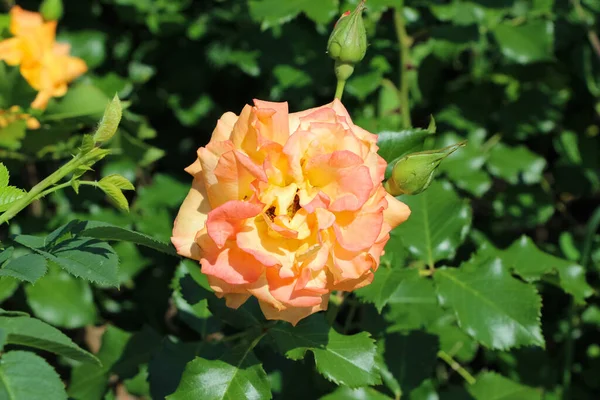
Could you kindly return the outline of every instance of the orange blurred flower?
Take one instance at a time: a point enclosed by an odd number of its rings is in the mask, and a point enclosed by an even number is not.
[[[16,121],[25,120],[27,128],[32,130],[40,128],[40,123],[34,118],[27,114],[23,113],[19,106],[14,106],[7,110],[0,110],[0,129],[4,128]]]
[[[327,308],[330,293],[334,290],[349,291],[370,284],[391,229],[407,219],[410,213],[408,207],[387,193],[382,186],[386,163],[377,153],[376,136],[353,124],[344,106],[337,100],[324,106],[288,115],[288,103],[274,103],[255,100],[255,106],[245,106],[239,117],[228,111],[218,122],[208,146],[198,149],[198,159],[185,170],[194,177],[191,190],[182,205],[174,225],[172,241],[180,255],[199,260],[211,286],[218,297],[225,297],[228,306],[237,308],[251,296],[256,296],[267,319],[287,320],[293,324],[313,313]]]
[[[9,65],[14,66],[19,65],[21,74],[38,93],[32,104],[32,108],[45,109],[50,98],[63,96],[67,91],[67,84],[87,71],[87,66],[83,60],[69,55],[70,45],[55,42],[56,27],[57,21],[44,21],[39,13],[26,11],[16,5],[10,12],[11,19],[10,31],[14,37],[4,40],[0,42],[0,60],[4,61]]]

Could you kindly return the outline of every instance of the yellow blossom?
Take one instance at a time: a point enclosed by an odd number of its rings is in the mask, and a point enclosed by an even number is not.
[[[32,104],[32,108],[45,109],[50,98],[63,96],[67,91],[67,84],[87,71],[87,66],[83,60],[69,55],[70,48],[68,44],[59,43],[55,41],[57,21],[44,21],[39,13],[26,11],[16,5],[10,12],[11,19],[10,28],[13,37],[0,42],[0,60],[4,61],[11,66],[19,66],[21,74],[38,93]]]

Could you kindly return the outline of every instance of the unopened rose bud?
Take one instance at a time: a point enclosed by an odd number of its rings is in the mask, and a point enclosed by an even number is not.
[[[39,9],[42,16],[45,21],[53,21],[58,20],[62,17],[63,13],[63,7],[62,0],[44,0]]]
[[[397,161],[393,168],[392,175],[384,184],[385,189],[391,194],[395,196],[406,194],[412,195],[421,193],[429,187],[433,178],[435,171],[442,161],[445,158],[461,147],[467,142],[462,142],[440,149],[409,154]]]
[[[342,63],[355,64],[362,60],[366,53],[367,44],[366,33],[362,17],[362,13],[365,7],[362,0],[353,12],[343,14],[337,22],[329,38],[327,47],[329,55],[335,60]]]

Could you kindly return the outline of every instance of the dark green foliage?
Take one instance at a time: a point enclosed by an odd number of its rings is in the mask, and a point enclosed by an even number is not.
[[[335,89],[333,63],[325,53],[329,32],[341,13],[356,6],[357,0],[92,0],[66,0],[57,38],[72,45],[72,54],[85,59],[90,71],[71,85],[65,97],[52,100],[43,114],[39,112],[40,130],[27,131],[24,120],[0,130],[0,215],[44,177],[77,154],[89,152],[106,139],[101,162],[83,165],[68,178],[70,186],[41,198],[0,229],[0,399],[113,399],[127,392],[141,399],[442,399],[509,400],[596,399],[600,388],[599,305],[600,214],[593,215],[600,202],[600,51],[596,42],[600,18],[600,0],[368,0],[366,4],[367,54],[348,81],[343,100],[355,123],[378,135],[379,154],[390,164],[409,153],[438,149],[467,140],[466,144],[443,161],[431,186],[420,195],[399,197],[413,210],[410,219],[393,231],[372,284],[345,296],[342,303],[293,325],[266,320],[253,297],[235,311],[215,296],[196,261],[178,259],[169,240],[174,219],[192,181],[183,169],[195,160],[197,148],[207,143],[218,119],[225,111],[238,112],[254,98],[288,102],[291,112],[331,102]],[[16,69],[0,61],[0,111],[14,105],[26,108],[36,96]],[[106,106],[116,93],[122,101],[122,123],[93,138]],[[408,68],[402,71],[394,14],[400,15],[410,38]],[[0,13],[0,38],[9,37],[9,18]],[[16,3],[33,11],[41,2],[24,0]],[[409,107],[413,127],[407,130],[402,113]],[[93,188],[80,184],[85,181],[100,182]]]

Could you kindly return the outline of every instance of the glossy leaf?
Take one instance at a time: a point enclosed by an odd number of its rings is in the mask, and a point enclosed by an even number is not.
[[[483,196],[492,186],[492,180],[489,175],[483,168],[487,161],[489,154],[484,150],[483,145],[486,135],[485,129],[474,129],[468,136],[468,141],[464,147],[448,156],[440,165],[439,170],[447,174],[448,178],[458,187],[471,193],[477,197]],[[455,134],[446,134],[440,138],[438,146],[442,147],[457,143],[465,139]]]
[[[118,259],[112,248],[108,244],[95,239],[83,238],[76,238],[68,239],[50,247],[46,247],[44,238],[27,235],[17,235],[13,240],[18,243],[27,247],[46,258],[46,259],[55,263],[68,272],[77,277],[80,277],[100,284],[116,286],[118,283],[117,271],[118,267]]]
[[[584,303],[586,298],[592,295],[594,291],[586,281],[585,270],[582,266],[576,263],[556,257],[544,252],[537,247],[530,238],[526,236],[522,236],[519,240],[515,241],[511,246],[499,255],[507,266],[513,268],[516,273],[528,282],[540,280],[544,275],[548,274],[557,273],[560,287],[568,293],[572,295],[578,303]]]
[[[460,326],[465,332],[487,347],[495,349],[506,349],[519,346],[534,345],[543,347],[545,343],[540,326],[541,300],[535,288],[529,284],[521,282],[510,275],[509,270],[500,259],[489,259],[482,257],[458,268],[444,268],[436,270],[434,277],[437,287],[438,296],[442,305],[453,310]]]
[[[346,386],[341,386],[333,392],[321,398],[321,400],[392,400],[392,398],[374,389],[369,387],[365,387],[354,389],[350,388]]]
[[[415,196],[401,196],[401,200],[407,204],[412,210],[411,217],[397,228],[397,232],[400,236],[405,246],[412,255],[430,265],[440,260],[453,257],[457,249],[468,233],[471,223],[471,209],[467,201],[461,199],[447,182],[433,183],[427,191]]]
[[[414,128],[416,129],[404,130],[396,132],[392,131],[388,131],[380,132],[377,136],[377,143],[379,147],[378,153],[388,164],[392,164],[404,155],[422,150],[423,144],[426,138],[430,136],[432,132],[425,129]]]
[[[195,342],[175,342],[174,339],[166,337],[162,341],[160,345],[152,354],[148,367],[148,377],[152,398],[160,398],[162,399],[175,392],[181,380],[186,364],[202,353],[203,347],[210,346],[203,343]]]
[[[94,221],[84,221],[77,226],[76,231],[78,236],[94,238],[104,240],[110,240],[125,241],[151,248],[164,253],[172,255],[177,255],[171,244],[163,242],[143,233],[124,228],[107,223]]]
[[[520,384],[498,374],[493,372],[486,372],[477,376],[476,383],[466,387],[470,394],[477,400],[542,400],[542,394],[540,390]]]
[[[495,38],[498,42],[504,56],[508,59],[519,64],[525,64],[542,61],[549,61],[553,58],[554,32],[554,26],[553,22],[540,19],[535,20],[528,20],[521,24],[514,25],[508,21],[497,26],[493,31]]]
[[[35,283],[39,279],[47,272],[47,262],[45,258],[37,254],[27,254],[20,257],[14,258],[6,263],[6,264],[0,271],[0,276],[8,276],[31,283]]]
[[[397,287],[390,297],[388,309],[385,314],[385,318],[391,325],[389,331],[399,331],[424,328],[430,325],[442,314],[433,283],[431,279],[419,275],[419,270],[413,269],[407,271],[404,278]]]
[[[50,103],[44,115],[44,120],[60,120],[81,117],[91,117],[95,119],[101,116],[109,99],[107,96],[94,86],[85,84],[81,84],[70,88],[66,95],[58,101],[54,103]]]
[[[295,327],[286,323],[281,323],[269,329],[269,336],[273,341],[278,351],[293,360],[303,359],[309,349],[314,355],[316,368],[323,376],[337,384],[355,387],[378,384],[381,380],[376,367],[376,345],[366,332],[348,336],[339,334],[329,326],[321,314],[317,314],[300,321]]]
[[[67,400],[67,395],[62,382],[57,372],[42,358],[33,353],[24,351],[11,351],[2,355],[0,365],[0,397],[7,400],[39,399],[56,400]]]
[[[511,147],[501,144],[497,144],[490,152],[490,157],[488,163],[488,169],[492,174],[505,180],[513,184],[518,184],[520,176],[526,184],[532,184],[540,182],[542,176],[542,172],[546,165],[546,161],[541,157],[533,153],[523,146]]]
[[[166,398],[170,400],[188,400],[201,398],[208,400],[237,399],[267,400],[272,398],[271,392],[267,376],[258,360],[247,343],[242,343],[227,352],[218,360],[209,360],[199,357],[188,363],[183,374],[181,381],[175,393]]]
[[[21,198],[25,196],[25,192],[21,189],[17,188],[13,186],[5,186],[0,188],[0,212],[6,211],[15,202]]]
[[[94,302],[91,288],[87,282],[75,278],[64,271],[55,267],[50,269],[49,273],[34,284],[25,285],[25,292],[27,296],[27,302],[36,316],[53,325],[70,329],[78,328],[95,323],[97,316],[97,311]]]
[[[400,284],[406,279],[412,276],[414,271],[406,269],[381,266],[376,272],[373,282],[369,285],[360,289],[355,292],[358,297],[363,301],[373,303],[380,313],[385,305],[387,304]]]
[[[6,343],[30,347],[47,351],[85,363],[100,364],[100,361],[94,356],[78,346],[67,336],[55,328],[37,319],[23,316],[18,317],[0,316],[0,325],[6,334]]]

